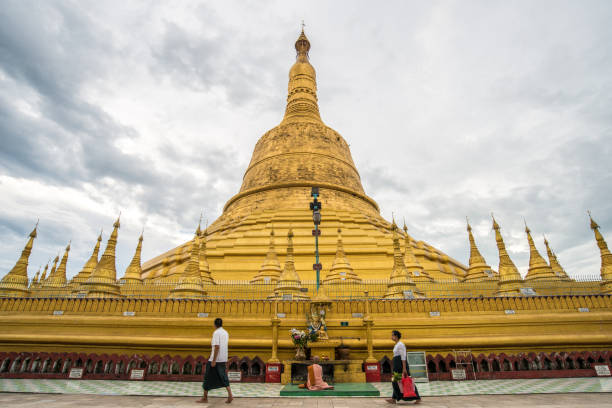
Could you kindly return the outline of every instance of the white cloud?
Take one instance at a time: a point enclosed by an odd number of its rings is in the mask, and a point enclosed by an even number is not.
[[[31,264],[37,266],[73,239],[70,274],[76,274],[90,253],[100,226],[108,232],[118,211],[123,211],[118,266],[120,273],[130,260],[141,227],[146,224],[143,258],[152,257],[189,238],[202,206],[214,219],[228,198],[237,192],[256,140],[280,121],[283,113],[288,70],[294,58],[293,45],[303,18],[312,44],[311,59],[317,71],[322,120],[342,134],[349,143],[367,193],[378,202],[385,217],[405,215],[412,235],[433,244],[461,262],[467,262],[469,248],[463,219],[469,215],[484,257],[497,268],[497,252],[488,214],[494,210],[515,263],[525,272],[529,258],[522,217],[526,217],[541,253],[545,252],[540,235],[545,233],[567,271],[573,275],[599,273],[599,256],[584,211],[591,208],[605,235],[612,239],[612,216],[610,151],[612,92],[611,5],[607,1],[569,2],[558,1],[522,2],[484,1],[442,2],[311,2],[306,10],[297,2],[186,2],[167,4],[148,2],[28,3],[7,1],[0,12],[0,189],[4,214],[0,219],[0,268],[11,268],[35,219],[41,216],[41,231]]]

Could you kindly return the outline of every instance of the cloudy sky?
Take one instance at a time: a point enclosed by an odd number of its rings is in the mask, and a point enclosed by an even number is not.
[[[296,56],[293,47],[303,19],[312,44],[310,58],[317,70],[321,118],[348,140],[366,192],[378,202],[384,217],[405,217],[413,237],[431,243],[464,263],[469,253],[464,216],[469,216],[486,260],[497,269],[497,252],[489,214],[494,211],[515,264],[526,274],[529,254],[522,221],[525,216],[542,253],[544,233],[571,276],[599,275],[599,255],[585,212],[589,208],[612,244],[612,1],[517,1],[279,2],[45,1],[3,0],[0,15],[0,274],[11,269],[38,217],[41,226],[30,261],[30,275],[73,240],[67,275],[76,275],[89,255],[101,227],[106,240],[118,213],[122,212],[117,269],[120,277],[130,261],[141,229],[145,228],[143,259],[148,259],[191,238],[202,208],[211,222],[220,214],[223,204],[238,191],[256,140],[280,122],[284,111],[288,71]]]

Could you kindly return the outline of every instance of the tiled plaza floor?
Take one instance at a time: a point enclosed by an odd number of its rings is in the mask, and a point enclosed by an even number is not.
[[[192,382],[120,381],[96,380],[55,380],[33,379],[0,379],[0,392],[13,393],[72,394],[115,395],[174,396],[198,396],[202,393],[201,383]],[[430,396],[524,394],[579,393],[612,393],[612,377],[604,378],[537,379],[529,380],[506,380],[464,381],[460,382],[444,381],[417,384],[421,396]],[[259,397],[271,398],[280,397],[281,384],[245,383],[236,383],[231,386],[236,397]],[[391,383],[371,383],[379,389],[382,395],[391,395]],[[211,391],[210,396],[225,396],[225,389]],[[609,397],[612,402],[612,394]]]
[[[83,408],[87,407],[106,408],[129,408],[144,407],[148,408],[191,407],[228,407],[223,398],[210,398],[208,404],[197,404],[195,397],[128,396],[107,396],[72,394],[36,394],[0,393],[0,407],[5,408],[17,407],[22,408]],[[425,397],[420,407],[435,408],[477,408],[492,407],[515,408],[570,408],[585,407],[612,408],[612,398],[607,393],[575,393],[571,394],[551,394],[488,395]],[[236,398],[230,406],[236,408],[367,408],[392,407],[382,398],[332,398],[328,397],[312,398],[267,398]],[[411,402],[397,404],[397,406],[412,406]]]

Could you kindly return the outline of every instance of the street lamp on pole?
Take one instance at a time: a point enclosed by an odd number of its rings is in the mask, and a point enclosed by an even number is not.
[[[313,264],[313,268],[316,272],[316,291],[318,294],[320,283],[320,273],[322,266],[319,260],[318,239],[321,233],[319,227],[321,220],[321,202],[318,201],[319,191],[319,187],[312,187],[311,196],[313,198],[313,202],[310,203],[310,209],[312,210],[313,214],[314,229],[313,229],[312,233],[315,238],[315,264]]]

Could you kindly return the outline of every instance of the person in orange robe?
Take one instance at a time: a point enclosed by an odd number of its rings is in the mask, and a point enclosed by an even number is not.
[[[318,356],[314,356],[312,365],[308,366],[308,377],[306,387],[309,390],[321,390],[334,389],[334,387],[329,385],[323,381],[322,374],[322,367],[318,364],[320,360]]]

